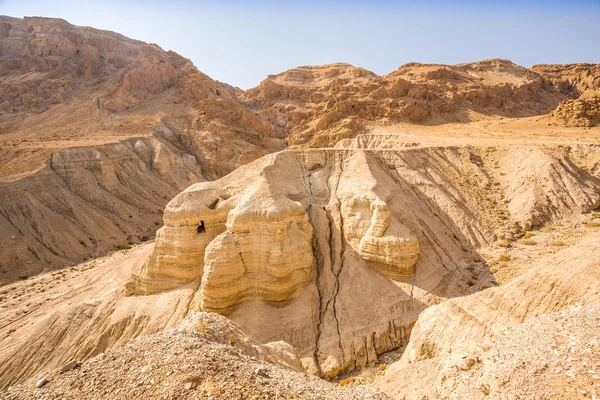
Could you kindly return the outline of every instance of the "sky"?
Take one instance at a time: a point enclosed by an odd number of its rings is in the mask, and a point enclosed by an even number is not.
[[[274,1],[270,0],[250,1],[234,0],[208,1],[174,0],[166,1],[20,0],[0,0],[0,14],[16,17],[37,16],[62,18],[73,24],[114,31],[134,39],[157,44],[165,50],[172,50],[193,61],[196,67],[213,78],[244,89],[256,86],[270,74],[276,74],[297,66],[345,62],[382,74],[391,72],[407,62],[455,64],[493,58],[507,59],[526,67],[541,63],[600,62],[600,0],[543,1],[535,0],[484,1],[466,0],[444,1],[336,0]]]

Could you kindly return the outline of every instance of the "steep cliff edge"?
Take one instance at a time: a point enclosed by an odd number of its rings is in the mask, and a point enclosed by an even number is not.
[[[32,174],[13,181],[0,181],[0,230],[3,234],[0,244],[0,282],[12,281],[21,276],[30,276],[46,268],[62,265],[73,260],[91,258],[122,245],[147,239],[159,225],[164,204],[177,193],[191,184],[204,180],[201,170],[193,156],[182,153],[169,144],[151,137],[146,137],[93,147],[73,148],[62,150],[53,154],[45,166]]]

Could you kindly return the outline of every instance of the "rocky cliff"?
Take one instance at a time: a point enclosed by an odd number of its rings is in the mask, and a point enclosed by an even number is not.
[[[422,354],[428,346],[418,344],[427,326],[417,318],[426,318],[429,306],[450,307],[472,297],[495,295],[495,304],[521,295],[501,294],[517,282],[493,288],[511,268],[492,269],[497,252],[514,245],[525,229],[549,226],[600,207],[600,180],[582,168],[597,164],[600,155],[598,146],[402,147],[363,137],[345,148],[284,151],[261,158],[216,181],[196,183],[177,195],[166,207],[156,243],[133,248],[130,253],[113,255],[99,266],[89,261],[63,284],[64,276],[57,272],[9,287],[0,314],[6,323],[0,328],[0,373],[3,387],[22,381],[45,368],[56,368],[73,358],[84,359],[123,345],[133,338],[171,329],[193,311],[208,310],[226,314],[262,343],[285,340],[298,350],[304,367],[311,373],[331,377],[375,363],[382,353],[408,344]],[[555,262],[546,278],[531,278],[539,284],[554,288],[559,298],[564,292],[556,277],[569,267]],[[580,279],[597,279],[591,274],[565,274],[564,288],[576,299],[588,292],[585,287],[575,290]],[[530,310],[557,310],[551,297],[541,295]],[[448,329],[443,320],[430,336],[460,334],[467,331]],[[486,313],[488,302],[474,301],[480,313]],[[482,326],[476,323],[472,331],[480,335]],[[524,183],[517,188],[511,184],[520,178]],[[527,292],[532,285],[526,284],[520,290]],[[33,292],[19,287],[39,287]],[[523,269],[532,263],[524,259]]]

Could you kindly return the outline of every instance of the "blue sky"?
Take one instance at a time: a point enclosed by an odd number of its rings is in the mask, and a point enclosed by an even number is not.
[[[60,17],[74,24],[116,31],[129,37],[153,43],[191,59],[199,69],[214,78],[245,89],[258,85],[268,74],[275,74],[296,66],[346,62],[383,74],[391,72],[403,64],[411,61],[452,64],[492,58],[504,58],[527,67],[539,63],[600,62],[600,0],[544,1],[516,1],[488,2],[468,0],[446,1],[267,1],[198,1],[182,0],[160,1],[126,1],[0,0],[0,14],[16,17],[31,16]]]

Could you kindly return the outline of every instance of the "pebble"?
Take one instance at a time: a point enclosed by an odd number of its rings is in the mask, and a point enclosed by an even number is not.
[[[41,378],[36,384],[36,388],[40,388],[44,386],[49,382],[47,378],[43,377],[45,378]]]
[[[193,386],[192,382],[187,382],[184,387],[186,391],[187,390],[191,390]]]
[[[61,372],[62,373],[64,373],[74,369],[75,368],[80,365],[79,364],[78,361],[74,360],[62,367]]]

